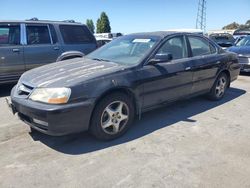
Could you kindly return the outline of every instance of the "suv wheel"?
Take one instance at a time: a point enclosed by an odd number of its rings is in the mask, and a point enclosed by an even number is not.
[[[122,93],[115,93],[110,95],[109,95],[102,99],[97,105],[93,113],[92,118],[90,129],[90,132],[97,138],[103,140],[109,140],[114,139],[120,136],[126,132],[132,123],[135,115],[135,111],[134,106],[131,99],[126,95]]]

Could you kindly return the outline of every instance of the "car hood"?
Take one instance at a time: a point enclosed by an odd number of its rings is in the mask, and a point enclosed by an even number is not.
[[[125,68],[125,66],[117,64],[117,63],[94,60],[89,59],[85,58],[78,58],[74,59],[58,62],[54,63],[30,70],[24,73],[20,79],[19,82],[25,83],[33,87],[69,87],[85,81],[116,72]]]
[[[234,52],[238,54],[245,55],[250,57],[250,46],[245,46],[239,47],[236,46],[229,48],[228,51]]]

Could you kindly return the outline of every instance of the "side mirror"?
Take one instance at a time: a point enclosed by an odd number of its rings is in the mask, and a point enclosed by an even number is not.
[[[149,64],[154,64],[167,62],[172,60],[173,58],[172,54],[167,53],[165,54],[156,54],[154,58],[150,60],[149,59]]]

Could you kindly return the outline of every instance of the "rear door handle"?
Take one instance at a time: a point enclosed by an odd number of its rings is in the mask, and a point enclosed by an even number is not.
[[[59,50],[59,47],[54,47],[54,50]]]
[[[185,69],[186,71],[191,69],[191,67],[186,67]]]
[[[19,50],[21,49],[17,49],[15,48],[11,50],[16,53],[21,51]]]

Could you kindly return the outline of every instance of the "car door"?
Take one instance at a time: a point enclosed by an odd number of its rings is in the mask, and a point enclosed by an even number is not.
[[[157,51],[156,54],[171,54],[173,58],[170,62],[164,62],[153,65],[148,64],[143,67],[139,72],[139,73],[142,78],[143,82],[143,108],[150,108],[151,106],[158,105],[164,102],[170,102],[186,96],[190,94],[192,86],[192,72],[188,69],[190,68],[190,64],[187,51],[187,47],[185,37],[181,35],[182,36],[176,36],[166,40],[162,45]]]
[[[222,63],[221,59],[221,55],[218,54],[216,49],[215,47],[210,41],[203,37],[190,35],[189,34],[188,39],[190,46],[192,56],[191,61],[191,67],[193,74],[193,83],[192,93],[201,92],[210,90],[213,84],[219,68],[220,67]]]
[[[18,80],[18,79],[25,70],[24,62],[23,57],[23,47],[21,44],[20,38],[21,34],[21,29],[20,24],[13,23],[3,23],[5,24],[0,24],[0,82],[9,82]]]
[[[24,46],[24,58],[26,69],[27,70],[40,66],[48,64],[56,61],[61,52],[55,37],[52,40],[52,32],[51,28],[52,27],[47,24],[26,24],[26,31],[27,45]]]

